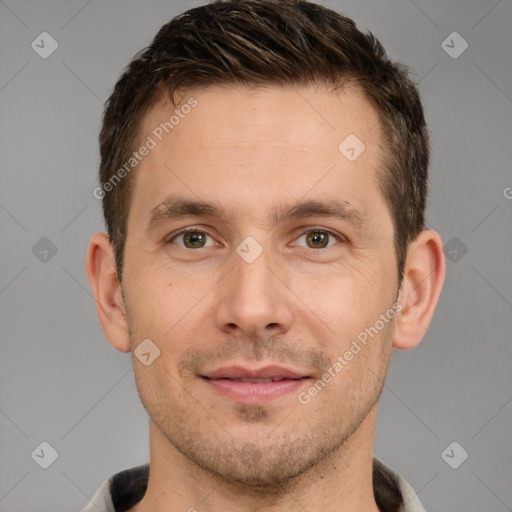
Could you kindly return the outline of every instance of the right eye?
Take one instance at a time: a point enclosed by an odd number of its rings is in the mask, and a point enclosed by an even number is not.
[[[177,243],[175,244],[179,246],[188,249],[199,249],[207,247],[206,242],[207,238],[211,238],[214,243],[209,246],[214,246],[216,242],[214,241],[212,237],[203,231],[193,228],[188,228],[180,231],[168,239],[166,243],[175,243],[174,240],[181,240],[183,244]]]

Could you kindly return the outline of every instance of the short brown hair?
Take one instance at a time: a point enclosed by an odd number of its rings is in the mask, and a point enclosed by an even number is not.
[[[371,32],[365,34],[358,30],[354,21],[327,8],[305,0],[216,0],[177,16],[161,28],[150,45],[137,55],[125,69],[106,104],[99,141],[101,161],[99,175],[102,188],[123,165],[134,151],[144,115],[162,94],[168,94],[175,106],[174,95],[178,88],[224,84],[254,86],[327,84],[336,88],[349,81],[358,85],[377,112],[383,140],[382,162],[377,172],[380,187],[392,215],[394,226],[394,243],[400,284],[403,276],[408,245],[424,227],[424,218],[428,191],[429,137],[418,90],[408,76],[408,68],[389,59],[380,43]],[[114,249],[118,277],[121,282],[124,250],[133,177],[130,173],[102,196],[102,204],[109,237]]]

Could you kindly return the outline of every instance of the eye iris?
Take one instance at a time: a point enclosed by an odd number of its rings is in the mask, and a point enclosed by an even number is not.
[[[313,247],[318,248],[318,247],[323,248],[327,245],[328,241],[328,236],[330,236],[326,233],[320,232],[312,232],[308,233],[306,238],[309,245],[309,241],[313,243]],[[316,244],[321,244],[319,245],[314,245]]]
[[[183,235],[184,242],[187,247],[198,248],[196,247],[201,247],[204,245],[205,241],[205,237],[203,233],[199,232],[191,231],[193,232],[188,232]],[[190,246],[187,244],[190,242]]]

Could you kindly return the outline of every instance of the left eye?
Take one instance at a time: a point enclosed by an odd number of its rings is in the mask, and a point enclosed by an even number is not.
[[[172,242],[178,239],[183,241],[183,244],[176,243],[178,245],[190,249],[202,248],[207,246],[206,243],[206,239],[211,237],[204,232],[197,230],[186,230],[188,231],[183,231],[177,234],[168,241]],[[212,240],[214,243],[209,245],[213,245],[216,243]]]
[[[331,244],[329,246],[330,239],[333,239],[333,242],[342,240],[341,238],[328,231],[322,230],[313,230],[307,232],[300,236],[297,240],[301,240],[304,236],[308,248],[321,249],[329,247]]]

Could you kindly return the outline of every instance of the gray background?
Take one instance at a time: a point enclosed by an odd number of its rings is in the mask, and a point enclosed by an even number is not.
[[[0,260],[0,314],[1,336],[0,381],[0,511],[80,511],[108,475],[149,460],[147,417],[136,392],[129,354],[121,354],[109,346],[100,327],[84,268],[88,239],[103,228],[100,202],[93,197],[98,161],[97,138],[103,106],[122,69],[135,54],[149,43],[162,24],[200,1],[54,1],[0,0],[0,133],[1,149],[0,225],[2,236]],[[408,479],[428,511],[500,512],[512,509],[512,393],[510,376],[512,317],[512,188],[512,55],[511,0],[448,1],[434,0],[326,0],[322,3],[353,17],[361,30],[369,29],[380,39],[392,57],[410,66],[422,92],[433,145],[429,224],[440,232],[447,247],[447,280],[431,328],[419,348],[406,352],[395,351],[380,406],[375,453]],[[60,44],[50,58],[42,59],[30,45],[45,30]],[[45,440],[58,452],[58,459],[45,471],[30,455]],[[451,58],[440,43],[456,30],[470,45],[458,58]],[[461,446],[450,452],[452,465],[466,449],[470,457],[455,470],[440,455],[453,440]],[[58,252],[41,253],[48,241],[39,242],[44,236],[51,240]],[[453,52],[461,48],[460,42],[447,40]]]

